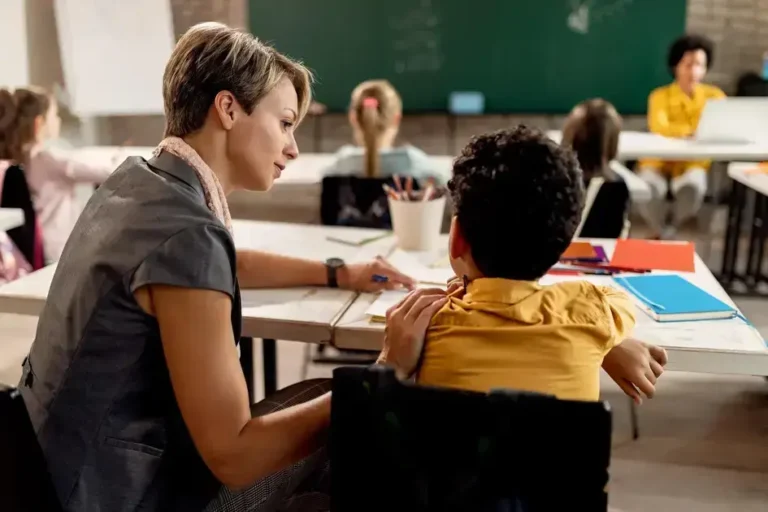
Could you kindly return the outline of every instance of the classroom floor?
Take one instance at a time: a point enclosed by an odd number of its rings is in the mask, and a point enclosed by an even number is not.
[[[606,375],[602,383],[603,397],[610,402],[614,415],[614,436],[610,494],[612,507],[623,512],[647,511],[674,512],[693,510],[700,512],[763,512],[768,509],[768,381],[757,377],[737,377],[669,372],[663,376],[658,386],[658,396],[639,408],[640,440],[631,440],[628,400]],[[34,335],[37,318],[12,315],[0,315],[0,383],[17,384],[20,373],[20,364]],[[306,344],[281,341],[278,345],[278,375],[280,388],[300,380]],[[737,299],[738,305],[764,336],[768,338],[768,301],[756,299]],[[331,367],[310,366],[308,377],[330,377]],[[709,260],[715,269],[722,247],[715,241]],[[261,382],[260,355],[257,344],[256,354],[257,382]]]

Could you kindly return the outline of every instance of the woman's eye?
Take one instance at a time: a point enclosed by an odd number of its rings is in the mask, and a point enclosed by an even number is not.
[[[292,122],[288,121],[284,121],[282,122],[284,130],[285,129],[289,129],[295,124]]]

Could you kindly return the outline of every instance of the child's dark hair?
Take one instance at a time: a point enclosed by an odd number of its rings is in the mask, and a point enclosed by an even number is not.
[[[619,138],[622,124],[622,119],[612,104],[600,98],[585,101],[577,105],[571,112],[564,125],[561,144],[574,150],[576,154],[583,172],[585,185],[595,176],[607,177],[607,163],[616,158],[618,151]]]
[[[473,138],[454,162],[453,176],[448,185],[452,198],[459,227],[470,247],[474,263],[485,277],[521,280],[536,280],[545,274],[558,260],[569,244],[580,221],[584,200],[584,188],[581,169],[573,151],[554,142],[541,131],[521,125],[512,129],[498,131]]]
[[[8,89],[0,89],[0,159],[10,160],[21,164],[26,163],[29,157],[29,146],[34,142],[36,132],[35,121],[40,116],[45,116],[51,104],[52,99],[45,90],[31,86],[16,89],[12,92]]]
[[[673,77],[675,76],[675,70],[677,66],[683,58],[686,53],[693,51],[701,50],[705,53],[707,60],[707,66],[711,67],[713,62],[714,54],[714,43],[709,39],[704,36],[693,34],[689,34],[680,37],[672,43],[669,49],[667,61],[668,68]]]
[[[13,160],[14,154],[16,111],[17,113],[16,101],[12,91],[6,88],[0,88],[0,160]]]

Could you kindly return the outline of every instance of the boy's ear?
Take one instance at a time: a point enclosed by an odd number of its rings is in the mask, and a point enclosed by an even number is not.
[[[470,250],[469,246],[459,224],[456,216],[452,217],[449,238],[449,254],[451,259],[463,259],[464,257]]]

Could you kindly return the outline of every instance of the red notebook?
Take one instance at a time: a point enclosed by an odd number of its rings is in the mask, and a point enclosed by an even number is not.
[[[640,239],[618,239],[610,264],[619,267],[625,267],[646,270],[664,270],[686,272],[694,272],[694,244],[690,242],[682,242],[660,241]]]

